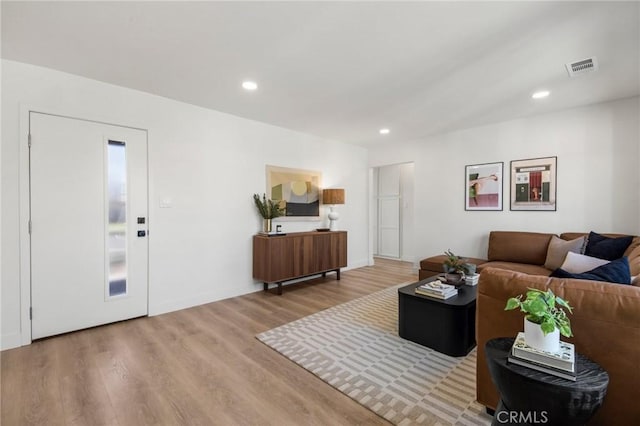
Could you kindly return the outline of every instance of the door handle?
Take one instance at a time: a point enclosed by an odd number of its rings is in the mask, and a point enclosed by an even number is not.
[[[145,237],[146,235],[146,231],[144,230],[138,230],[137,232],[137,236],[140,237]]]

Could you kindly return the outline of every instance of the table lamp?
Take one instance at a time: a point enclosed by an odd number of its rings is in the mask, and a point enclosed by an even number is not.
[[[344,189],[323,189],[323,204],[330,205],[330,211],[328,216],[330,223],[330,230],[333,231],[337,230],[337,226],[336,222],[339,218],[339,215],[337,211],[335,211],[335,205],[344,204],[345,196]]]

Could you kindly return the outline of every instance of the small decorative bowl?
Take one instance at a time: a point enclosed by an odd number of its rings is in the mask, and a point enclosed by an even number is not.
[[[447,284],[453,285],[457,287],[465,284],[465,278],[463,274],[455,273],[445,273],[444,275]]]

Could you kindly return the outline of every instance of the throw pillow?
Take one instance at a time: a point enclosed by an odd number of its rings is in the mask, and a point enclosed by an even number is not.
[[[576,253],[569,252],[566,257],[560,268],[568,272],[576,274],[586,272],[603,265],[610,263],[609,261]]]
[[[627,257],[622,257],[622,258],[612,261],[607,264],[586,272],[584,273],[574,274],[566,271],[560,268],[556,269],[550,276],[552,277],[581,279],[599,281],[623,284],[631,284],[631,276],[629,270],[629,265]]]
[[[586,248],[584,254],[593,257],[609,260],[613,260],[621,258],[633,240],[632,236],[621,237],[617,238],[610,238],[591,231],[588,237]]]
[[[585,242],[585,236],[573,240],[567,241],[553,235],[548,247],[546,260],[544,266],[546,269],[553,270],[559,268],[562,264],[566,257],[568,252],[581,253]]]

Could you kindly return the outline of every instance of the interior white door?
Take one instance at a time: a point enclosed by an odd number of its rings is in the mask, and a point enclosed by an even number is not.
[[[399,197],[387,197],[379,199],[379,232],[378,253],[380,256],[400,258],[400,212]]]
[[[401,171],[399,165],[381,166],[378,171],[378,255],[387,257],[400,258],[400,247],[401,215],[400,202],[401,198],[400,185],[400,176]]]
[[[148,311],[147,168],[147,131],[58,116],[30,112],[31,278],[32,339],[39,338],[117,321],[146,315]]]

